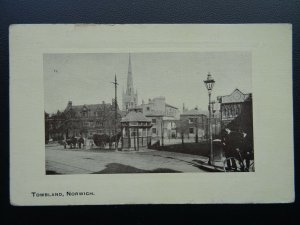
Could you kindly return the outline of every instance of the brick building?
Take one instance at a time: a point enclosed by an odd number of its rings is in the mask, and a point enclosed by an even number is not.
[[[73,105],[71,101],[69,101],[64,111],[54,114],[50,116],[46,114],[45,119],[45,123],[49,129],[46,133],[49,133],[50,138],[55,136],[57,140],[71,137],[76,136],[90,137],[94,134],[105,134],[112,135],[114,134],[115,120],[115,107],[114,102],[110,103],[95,104]],[[121,111],[117,107],[118,115],[117,123],[118,131],[120,131]]]
[[[178,137],[182,135],[182,131],[184,136],[186,138],[194,138],[197,142],[196,137],[198,137],[198,140],[202,140],[206,138],[208,129],[207,128],[207,112],[200,110],[197,108],[193,108],[195,109],[187,110],[183,110],[183,112],[180,116],[180,120],[183,127],[181,127],[178,131],[177,135]]]

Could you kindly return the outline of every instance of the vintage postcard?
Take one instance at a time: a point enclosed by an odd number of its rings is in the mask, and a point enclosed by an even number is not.
[[[292,25],[285,24],[215,25],[120,25],[75,24],[71,25],[11,25],[10,30],[10,196],[12,205],[80,205],[111,204],[261,203],[282,203],[294,201],[293,129],[292,106]]]

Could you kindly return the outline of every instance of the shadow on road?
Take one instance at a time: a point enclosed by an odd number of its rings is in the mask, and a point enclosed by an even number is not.
[[[95,174],[105,174],[124,173],[180,173],[182,172],[178,171],[166,168],[159,168],[152,170],[146,170],[140,169],[130,166],[122,164],[116,163],[109,163],[111,164],[107,164],[105,169],[97,172],[92,173]]]
[[[46,175],[61,175],[61,173],[57,173],[57,172],[51,170],[47,170],[46,173]]]

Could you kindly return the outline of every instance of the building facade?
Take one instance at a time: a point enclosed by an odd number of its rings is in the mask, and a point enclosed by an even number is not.
[[[177,132],[177,136],[180,137],[189,138],[195,138],[195,139],[197,143],[199,140],[203,140],[208,137],[207,136],[208,132],[208,125],[207,120],[208,122],[208,118],[207,116],[208,112],[203,111],[196,108],[194,109],[188,110],[184,110],[182,114],[180,114],[180,121],[181,125],[178,127]]]
[[[166,139],[176,138],[176,123],[179,119],[180,112],[178,108],[166,103],[165,97],[159,96],[161,97],[156,97],[152,99],[149,99],[147,104],[143,102],[138,107],[145,116],[151,120],[151,136],[153,141],[159,140],[162,142]]]
[[[95,134],[101,134],[114,135],[115,131],[115,123],[117,126],[118,133],[120,130],[121,112],[117,106],[117,122],[115,119],[115,106],[114,102],[110,103],[95,104],[73,105],[71,100],[69,101],[64,111],[50,116],[45,117],[45,123],[49,129],[49,138],[56,137],[56,139],[66,139],[74,136],[77,137],[81,136],[85,138],[91,137]]]
[[[235,89],[230,95],[220,96],[217,97],[217,99],[220,104],[220,111],[221,127],[223,128],[225,127],[241,114],[243,105],[247,99],[252,98],[252,94],[250,93],[245,94],[240,91],[239,89]]]
[[[138,96],[137,91],[134,90],[133,79],[131,61],[131,56],[129,55],[128,73],[127,76],[127,84],[126,91],[123,90],[122,97],[122,110],[128,112],[130,109],[135,108],[137,107],[138,101]]]

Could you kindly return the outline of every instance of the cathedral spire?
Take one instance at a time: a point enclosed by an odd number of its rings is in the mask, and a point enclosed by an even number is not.
[[[132,71],[131,62],[131,56],[129,52],[129,61],[128,68],[127,83],[127,88],[126,92],[128,95],[132,95],[134,94],[133,83]]]
[[[131,56],[129,52],[128,72],[127,77],[127,82],[126,93],[123,94],[123,110],[129,111],[128,110],[137,106],[138,100],[138,96],[136,91],[136,94],[134,89],[133,82],[132,70],[131,61]]]
[[[128,70],[128,74],[132,74],[131,61],[131,55],[129,52],[129,61]]]

